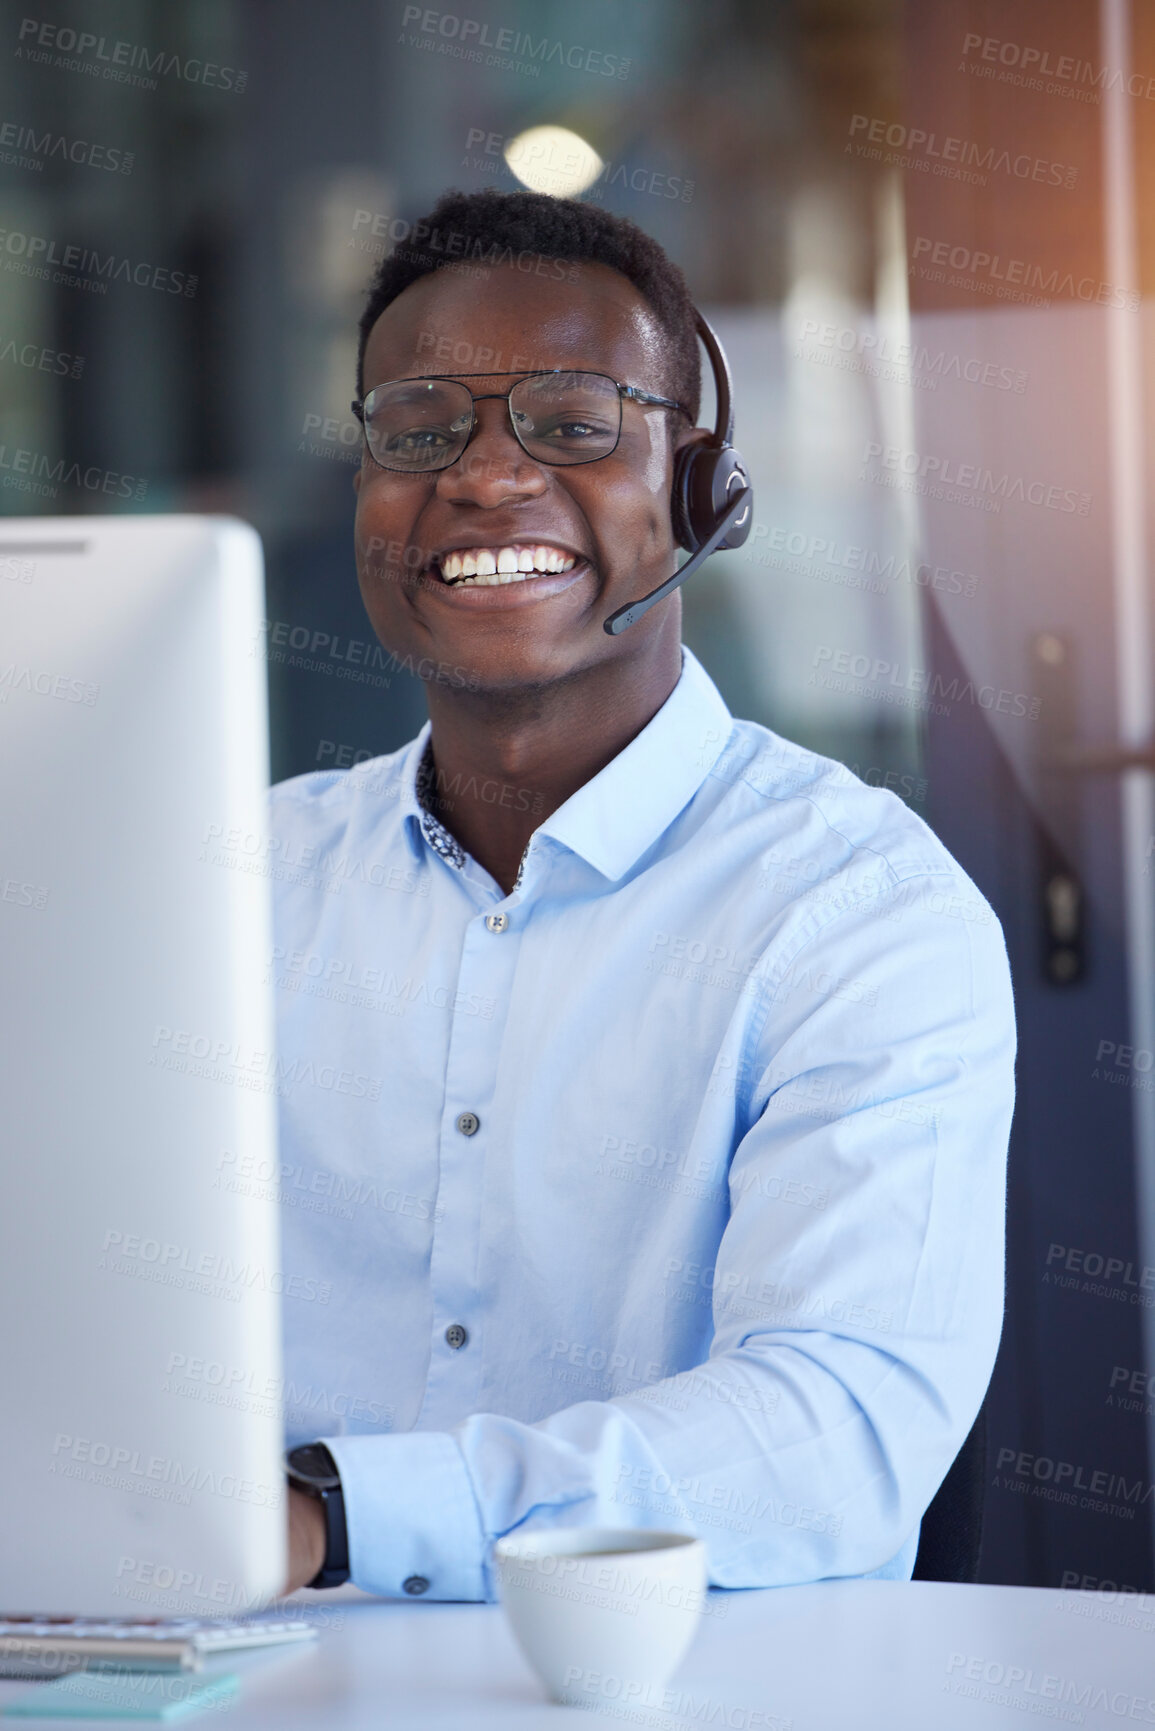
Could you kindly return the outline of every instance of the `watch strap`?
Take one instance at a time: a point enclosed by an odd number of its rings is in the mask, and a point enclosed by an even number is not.
[[[321,1502],[325,1526],[325,1553],[321,1568],[307,1585],[310,1589],[329,1589],[345,1584],[350,1578],[348,1536],[343,1494],[338,1470],[331,1454],[322,1443],[314,1443],[291,1450],[286,1456],[286,1471],[290,1485]]]

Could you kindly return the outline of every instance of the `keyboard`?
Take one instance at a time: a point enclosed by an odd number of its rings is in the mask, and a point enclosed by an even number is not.
[[[103,1620],[94,1618],[0,1617],[0,1677],[48,1677],[83,1668],[179,1671],[200,1671],[205,1658],[242,1649],[315,1639],[318,1626],[302,1618],[273,1614],[233,1619],[184,1618]]]

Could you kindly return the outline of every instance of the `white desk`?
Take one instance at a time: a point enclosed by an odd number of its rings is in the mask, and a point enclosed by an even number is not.
[[[850,1582],[756,1592],[716,1594],[687,1660],[671,1684],[680,1708],[671,1715],[643,1707],[582,1713],[548,1704],[523,1661],[497,1607],[353,1602],[325,1605],[326,1630],[314,1646],[235,1655],[212,1666],[242,1674],[239,1702],[188,1722],[227,1731],[464,1731],[532,1731],[545,1726],[642,1725],[657,1731],[777,1731],[790,1722],[795,1731],[983,1731],[993,1727],[1080,1724],[1090,1729],[1155,1724],[1155,1598],[1119,1598],[1045,1590],[918,1583]],[[968,1679],[960,1655],[996,1680],[1012,1665],[1028,1675],[1008,1688]],[[32,1684],[0,1683],[0,1705]]]

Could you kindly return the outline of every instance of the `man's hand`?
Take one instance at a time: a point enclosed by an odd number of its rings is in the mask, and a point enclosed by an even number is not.
[[[288,1492],[288,1529],[289,1573],[284,1592],[288,1594],[309,1583],[322,1567],[325,1558],[326,1536],[324,1513],[320,1501],[290,1486]]]

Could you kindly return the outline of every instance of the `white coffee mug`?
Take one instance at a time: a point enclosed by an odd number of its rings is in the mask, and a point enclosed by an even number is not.
[[[699,1622],[707,1593],[706,1545],[689,1534],[649,1530],[582,1527],[543,1530],[510,1536],[496,1543],[494,1557],[499,1596],[523,1653],[543,1682],[551,1698],[559,1703],[603,1708],[612,1703],[650,1705],[685,1655]]]

